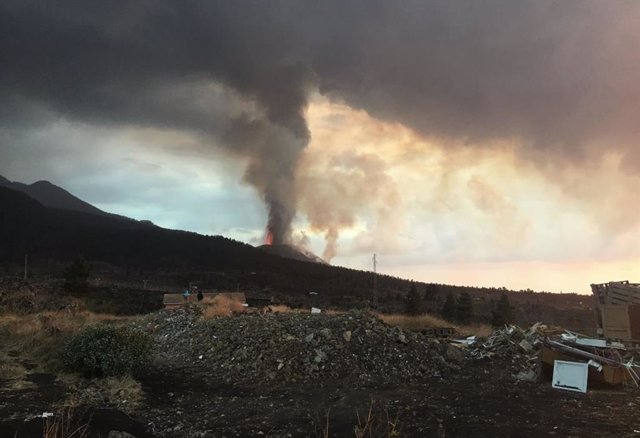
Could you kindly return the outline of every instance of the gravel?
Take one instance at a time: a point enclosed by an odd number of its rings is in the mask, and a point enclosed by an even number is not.
[[[371,314],[363,311],[352,311],[344,314],[272,313],[250,313],[206,320],[201,317],[196,307],[157,312],[139,323],[141,328],[155,333],[157,361],[167,366],[183,367],[187,364],[209,370],[214,376],[230,383],[273,382],[291,383],[302,382],[318,382],[348,379],[355,379],[360,383],[397,383],[438,376],[447,369],[457,367],[444,360],[440,352],[446,347],[433,338],[387,325]]]

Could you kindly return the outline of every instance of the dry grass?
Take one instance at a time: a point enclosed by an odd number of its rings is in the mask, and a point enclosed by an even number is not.
[[[356,411],[358,423],[355,427],[354,431],[356,438],[394,438],[400,436],[398,428],[399,418],[398,413],[394,418],[390,417],[388,409],[382,407],[380,403],[372,401],[369,408],[366,416],[361,417],[359,412]],[[375,408],[378,412],[374,413]]]
[[[417,331],[428,328],[435,328],[454,327],[455,325],[445,320],[430,314],[425,314],[417,316],[411,316],[400,314],[379,314],[378,317],[388,325],[401,327],[403,329]]]
[[[131,320],[138,317],[121,317],[84,311],[73,313],[63,311],[24,315],[6,314],[0,316],[0,377],[11,379],[8,389],[21,389],[32,385],[26,378],[29,372],[20,362],[24,361],[36,364],[35,372],[50,372],[58,374],[58,380],[66,388],[67,398],[55,404],[61,409],[53,418],[46,419],[43,436],[55,438],[85,437],[83,426],[72,422],[73,416],[68,406],[90,405],[97,406],[111,405],[130,413],[138,408],[143,398],[143,394],[140,383],[130,377],[112,377],[101,379],[86,379],[82,377],[63,373],[59,357],[59,352],[63,342],[70,335],[88,326],[100,323],[119,323]],[[17,355],[7,355],[9,351],[17,352]]]
[[[88,436],[89,428],[89,423],[82,424],[77,418],[73,407],[67,407],[55,413],[53,417],[49,417],[45,419],[43,429],[43,438],[84,438]]]
[[[470,336],[474,335],[478,337],[488,337],[492,333],[494,329],[490,325],[486,324],[472,324],[470,325],[464,325],[456,326],[457,332],[464,336]]]
[[[6,314],[0,315],[0,344],[7,351],[11,350],[18,351],[21,355],[38,364],[37,371],[56,371],[61,368],[58,352],[65,337],[76,332],[86,326],[101,323],[110,323],[126,321],[133,317],[119,317],[103,314],[96,314],[86,311],[79,312],[57,311],[47,311],[42,313],[22,315],[12,314]]]
[[[28,373],[26,368],[14,358],[5,355],[0,352],[0,377],[8,381],[5,384],[5,388],[11,390],[18,390],[33,386],[33,384],[25,379]]]
[[[372,400],[368,409],[365,415],[361,416],[359,410],[356,409],[357,424],[355,425],[353,430],[355,438],[396,438],[402,436],[399,427],[399,415],[391,416],[387,407],[382,402]],[[316,438],[328,438],[332,435],[330,431],[330,410],[327,410],[324,415],[320,416],[316,415],[314,422],[315,429],[314,434]]]
[[[20,336],[42,334],[72,333],[88,325],[99,323],[124,321],[132,319],[131,317],[121,317],[105,314],[97,314],[87,311],[71,313],[67,311],[48,311],[35,314],[20,315],[12,314],[0,315],[0,330],[3,330],[6,334]]]
[[[26,368],[19,363],[11,361],[5,362],[3,358],[3,363],[0,364],[0,375],[3,379],[12,380],[17,380],[19,381],[25,378],[27,374]]]
[[[489,325],[483,324],[458,325],[433,315],[429,314],[425,314],[417,316],[411,316],[400,314],[379,314],[378,317],[388,325],[400,327],[405,330],[418,331],[430,328],[454,328],[459,334],[467,336],[474,335],[481,337],[485,337],[492,333],[492,329]]]
[[[64,373],[58,376],[58,381],[66,387],[69,395],[61,404],[65,406],[69,405],[76,406],[102,406],[107,405],[114,406],[123,411],[129,413],[133,413],[139,408],[144,395],[141,384],[130,376],[114,377],[110,377],[99,379],[87,379],[77,375]]]
[[[203,317],[206,319],[210,319],[215,317],[228,316],[234,313],[244,312],[246,308],[243,306],[243,302],[236,298],[221,294],[220,294],[211,299],[208,298],[203,301],[202,305],[204,306],[203,313]]]
[[[266,312],[273,313],[290,313],[294,312],[294,309],[291,309],[289,306],[285,305],[269,305],[264,308],[265,313]]]

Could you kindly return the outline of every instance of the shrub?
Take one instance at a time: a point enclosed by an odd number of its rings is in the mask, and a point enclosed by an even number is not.
[[[72,337],[63,347],[62,356],[63,363],[70,371],[82,373],[86,376],[93,376],[100,377],[133,374],[148,363],[151,355],[152,341],[150,337],[144,333],[125,327],[93,326],[85,329]]]

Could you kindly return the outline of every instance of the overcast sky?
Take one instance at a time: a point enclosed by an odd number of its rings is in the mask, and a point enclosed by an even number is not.
[[[223,235],[254,244],[263,243],[267,227],[278,239],[305,246],[336,264],[371,270],[372,253],[378,254],[380,272],[432,282],[589,292],[589,283],[626,279],[640,282],[640,2],[587,0],[404,1],[114,1],[5,1],[0,4],[0,173],[14,181],[50,180],[104,210],[152,221],[162,226]]]

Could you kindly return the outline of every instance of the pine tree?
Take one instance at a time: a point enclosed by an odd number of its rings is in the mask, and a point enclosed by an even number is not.
[[[425,289],[424,300],[427,301],[434,301],[436,298],[438,294],[438,286],[435,284],[427,284]]]
[[[82,257],[78,257],[64,270],[65,287],[68,291],[77,292],[84,291],[88,285],[88,278],[92,270],[92,266]]]
[[[514,314],[513,309],[506,294],[502,294],[496,305],[495,309],[492,312],[492,320],[491,322],[493,326],[497,327],[512,323],[514,320]]]
[[[469,324],[473,319],[474,314],[473,303],[470,295],[466,291],[458,297],[456,308],[456,321],[462,324]]]
[[[453,294],[450,290],[447,295],[443,306],[441,312],[443,318],[449,321],[454,321],[456,317],[456,301]]]
[[[407,295],[406,300],[406,314],[411,315],[419,315],[423,313],[423,308],[422,310],[423,305],[421,296],[418,292],[415,284],[412,284],[411,288]]]

